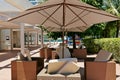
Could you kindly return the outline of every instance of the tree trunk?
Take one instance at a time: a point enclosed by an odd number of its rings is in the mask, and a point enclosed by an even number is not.
[[[75,35],[72,36],[73,42],[73,49],[77,48],[76,47],[75,39]]]
[[[119,37],[119,33],[120,27],[120,21],[117,21],[117,26],[116,37],[117,39]]]

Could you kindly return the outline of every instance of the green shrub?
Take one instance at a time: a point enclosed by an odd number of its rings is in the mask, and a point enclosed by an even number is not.
[[[95,39],[84,39],[83,41],[85,46],[86,46],[88,53],[92,54],[97,53],[98,53],[99,49],[100,51],[100,46],[97,44]]]
[[[113,53],[113,58],[118,62],[120,62],[120,38],[104,38],[100,39],[84,39],[83,41],[87,49],[88,53],[98,53],[100,49],[106,50],[112,53]]]

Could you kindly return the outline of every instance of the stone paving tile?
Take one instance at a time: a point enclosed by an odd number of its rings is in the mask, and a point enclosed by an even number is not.
[[[0,51],[0,80],[11,80],[11,61],[18,59],[17,58],[17,53],[20,52],[20,49],[16,49],[12,51]],[[34,56],[39,56],[39,52],[38,54],[39,48],[34,50],[34,48],[32,48],[31,51],[31,55]]]

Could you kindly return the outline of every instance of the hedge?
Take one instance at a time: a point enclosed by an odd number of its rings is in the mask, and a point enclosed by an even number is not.
[[[113,58],[118,62],[120,62],[120,38],[104,38],[100,39],[84,39],[83,41],[87,49],[88,53],[93,54],[94,53],[98,53],[100,49],[106,50],[112,53],[113,53]]]

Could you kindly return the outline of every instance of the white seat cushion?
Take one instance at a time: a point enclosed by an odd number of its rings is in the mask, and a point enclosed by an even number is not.
[[[109,52],[104,50],[100,50],[95,59],[95,61],[107,61],[111,58],[112,54],[112,53]]]
[[[65,58],[63,59],[54,59],[49,61],[48,68],[47,72],[50,73],[57,73],[68,61],[72,61],[76,63],[77,63],[77,59],[75,58]]]
[[[81,77],[82,77],[80,73],[79,72],[74,74],[70,74],[66,76],[67,75],[59,74],[50,74],[46,73],[47,71],[46,70],[48,69],[44,68],[37,74],[37,80],[82,80]]]
[[[58,73],[63,74],[71,74],[76,73],[79,69],[80,67],[77,65],[78,64],[72,61],[70,61],[66,63],[58,72]]]

